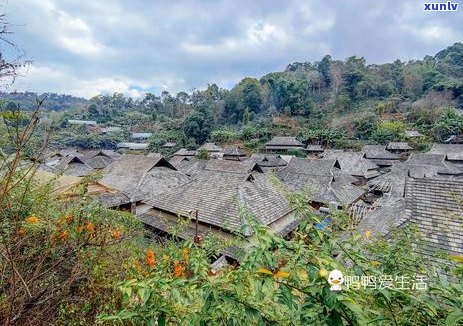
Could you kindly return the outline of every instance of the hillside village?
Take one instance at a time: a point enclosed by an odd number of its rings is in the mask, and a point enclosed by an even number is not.
[[[320,217],[319,229],[329,227],[334,212],[341,209],[347,211],[352,221],[351,227],[360,233],[387,236],[390,232],[414,224],[420,232],[426,249],[425,255],[438,262],[440,253],[463,255],[463,222],[460,217],[463,212],[463,145],[450,143],[434,144],[428,152],[417,152],[406,142],[391,142],[386,145],[365,145],[360,151],[338,150],[301,142],[295,137],[281,136],[272,138],[256,153],[249,153],[235,146],[221,147],[214,143],[206,143],[196,150],[179,149],[169,158],[156,153],[143,154],[140,150],[146,147],[117,146],[126,149],[122,154],[112,150],[64,150],[44,152],[38,160],[37,177],[42,180],[56,180],[54,192],[58,198],[67,198],[73,195],[73,187],[86,181],[88,176],[95,174],[99,177],[90,181],[86,193],[109,209],[129,211],[137,217],[155,237],[171,237],[181,220],[187,219],[180,232],[175,231],[175,237],[198,242],[209,233],[228,240],[239,234],[242,246],[225,249],[218,258],[219,265],[239,263],[241,252],[250,244],[246,239],[252,236],[251,224],[256,222],[265,225],[280,236],[289,237],[301,221],[290,204],[287,196],[287,192],[300,192],[307,195],[307,206]],[[137,133],[131,136],[139,146],[152,135]],[[295,149],[303,151],[306,157],[297,157],[287,152]],[[170,148],[177,144],[165,143]],[[416,132],[410,134],[419,137]]]

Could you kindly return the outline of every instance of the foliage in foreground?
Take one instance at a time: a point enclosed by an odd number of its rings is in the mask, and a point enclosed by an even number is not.
[[[410,229],[391,243],[378,239],[365,246],[365,236],[354,236],[345,241],[330,232],[323,232],[314,228],[311,222],[307,222],[291,240],[286,240],[269,233],[267,228],[255,227],[255,244],[245,252],[240,268],[228,267],[218,273],[211,272],[206,251],[187,242],[182,249],[168,247],[155,254],[160,257],[142,274],[134,270],[131,279],[119,284],[123,299],[124,309],[112,315],[100,315],[100,321],[117,321],[125,324],[172,325],[400,325],[457,325],[462,316],[462,284],[442,283],[438,275],[418,256],[410,253],[409,247],[416,234]],[[326,280],[327,272],[339,268],[345,275],[377,277],[377,289],[373,288],[373,282],[365,287],[345,289],[339,293],[332,292]],[[379,279],[383,276],[411,282],[394,288],[379,289]],[[419,279],[422,274],[421,284],[415,283],[418,288],[413,288],[412,279]],[[174,266],[181,266],[179,271]]]

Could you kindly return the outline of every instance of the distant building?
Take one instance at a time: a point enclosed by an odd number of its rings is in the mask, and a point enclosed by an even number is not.
[[[122,131],[122,128],[118,127],[113,127],[115,126],[111,127],[111,126],[109,127],[105,127],[100,129],[100,133],[106,134],[107,133],[117,132]]]
[[[265,172],[274,172],[279,170],[283,168],[288,164],[280,155],[258,154],[252,154],[252,156],[248,159],[258,164],[262,167]]]
[[[171,149],[177,146],[177,143],[173,142],[166,142],[165,144],[161,146],[162,148],[167,149]]]
[[[92,120],[68,120],[68,123],[74,125],[84,125],[93,126],[97,126],[97,122]]]
[[[241,149],[235,146],[228,146],[230,147],[225,147],[223,151],[223,159],[226,160],[233,160],[238,161],[242,160],[246,158],[246,153]]]
[[[274,152],[278,153],[281,152],[285,152],[289,150],[295,150],[300,149],[301,151],[304,147],[304,145],[294,137],[287,137],[275,136],[277,137],[273,137],[271,141],[270,141],[265,144],[265,148],[266,152]]]
[[[154,134],[150,133],[132,133],[131,135],[131,139],[138,141],[146,140],[150,138]]]
[[[81,177],[85,176],[89,174],[93,171],[93,168],[86,164],[82,157],[72,155],[61,157],[57,156],[51,160],[47,160],[39,166],[39,169],[57,174],[64,174],[77,177]]]
[[[223,151],[223,149],[222,148],[218,146],[214,143],[209,142],[204,144],[198,148],[198,151],[203,150],[205,150],[210,153],[218,153]]]
[[[389,167],[396,163],[400,161],[401,157],[399,154],[392,153],[386,150],[384,145],[365,145],[363,148],[364,157],[380,167]]]
[[[182,148],[180,149],[172,155],[175,156],[194,156],[196,155],[196,151],[192,150],[188,150],[184,148]]]
[[[340,169],[346,173],[359,179],[358,185],[363,184],[367,181],[380,175],[379,166],[364,157],[364,152],[348,152],[340,150],[329,150],[324,153],[323,159],[337,159],[340,165]]]
[[[139,143],[125,142],[121,142],[123,143],[118,143],[117,146],[118,148],[132,150],[147,150],[149,147],[149,143]]]
[[[309,146],[308,144],[304,150],[309,154],[315,156],[317,156],[323,153],[324,151],[324,149],[322,145],[317,145],[309,144]]]
[[[101,150],[92,150],[94,151],[89,151],[85,153],[82,159],[86,164],[94,169],[103,169],[105,168],[116,160],[121,156],[117,153],[113,151]]]
[[[405,131],[405,137],[408,138],[412,138],[410,139],[423,137],[425,136],[418,131],[416,130],[412,130],[410,131]]]
[[[387,146],[386,145],[386,150],[387,150],[393,153],[405,153],[410,151],[413,150],[413,146],[412,148],[408,143],[409,142],[389,142]]]

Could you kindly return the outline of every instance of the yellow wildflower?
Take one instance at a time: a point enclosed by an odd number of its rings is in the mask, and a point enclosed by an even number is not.
[[[321,277],[327,277],[329,273],[326,269],[320,269],[319,274]]]
[[[26,222],[29,224],[34,224],[38,223],[39,219],[34,215],[32,215],[30,216],[26,219]]]
[[[365,238],[367,239],[371,238],[372,234],[373,233],[369,230],[365,231]]]

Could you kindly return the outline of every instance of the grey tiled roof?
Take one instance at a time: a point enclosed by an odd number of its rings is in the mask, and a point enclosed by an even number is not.
[[[273,148],[284,147],[289,147],[302,148],[304,145],[294,137],[287,137],[275,136],[277,137],[273,137],[270,141],[265,144],[266,148],[269,147]]]
[[[323,152],[324,150],[323,146],[321,145],[314,145],[310,144],[306,146],[305,150],[308,151],[319,152]]]
[[[256,218],[258,223],[268,225],[285,215],[291,212],[287,199],[269,179],[267,175],[260,173],[249,174],[205,169],[189,182],[172,191],[147,202],[155,208],[175,214],[179,212],[184,216],[188,216],[188,211],[198,209],[200,213],[200,221],[214,226],[233,231],[239,231],[250,223],[239,213],[239,207],[245,207]]]
[[[150,157],[139,155],[123,155],[120,159],[114,162],[109,166],[103,170],[103,176],[100,182],[105,185],[118,190],[126,194],[133,200],[148,199],[161,193],[163,193],[188,181],[188,177],[178,171],[168,162],[160,156]]]
[[[225,147],[223,151],[225,157],[226,156],[231,156],[242,157],[246,156],[246,153],[241,149],[235,146],[228,146],[230,147]]]
[[[105,151],[100,150],[96,151],[92,151],[86,152],[82,158],[83,160],[86,164],[94,169],[102,169],[106,167],[111,164],[114,160],[114,159],[120,157]]]
[[[410,138],[417,137],[421,137],[424,135],[419,132],[420,131],[415,130],[411,130],[409,131],[405,131],[405,136]]]
[[[148,132],[144,133],[143,132],[141,133],[132,133],[131,136],[132,139],[145,139],[150,138],[153,134]]]
[[[255,154],[253,154],[249,160],[251,160],[263,167],[283,167],[287,165],[287,162],[284,160],[278,155]]]
[[[313,200],[325,203],[336,201],[344,206],[348,206],[364,194],[362,189],[351,184],[358,180],[345,173],[337,167],[338,163],[336,159],[328,160],[313,160],[297,158],[293,158],[286,167],[275,173],[282,182],[290,189],[296,191],[306,190]]]
[[[172,155],[175,156],[194,156],[196,155],[196,151],[192,150],[188,150],[184,148],[182,148],[180,149]]]
[[[432,256],[435,250],[443,250],[452,254],[463,255],[463,181],[459,180],[420,178],[412,178],[407,180],[406,195],[406,208],[410,213],[409,223],[415,224],[421,232],[422,239]]]
[[[189,161],[191,160],[191,157],[185,156],[174,156],[169,160],[169,164],[170,163],[178,169],[179,169],[178,166],[184,161],[188,162]]]
[[[91,173],[94,170],[89,166],[80,158],[76,156],[67,156],[62,158],[59,162],[59,164],[54,167],[53,172],[58,173],[62,173],[78,177],[85,176]]]
[[[200,150],[205,150],[209,152],[222,152],[222,148],[218,146],[214,143],[206,143],[197,149]]]
[[[363,149],[363,151],[365,154],[365,158],[370,159],[392,160],[400,160],[400,156],[401,155],[392,153],[386,150],[384,145],[365,145]]]
[[[446,155],[446,159],[450,161],[463,161],[463,145],[461,144],[433,144],[433,145],[428,153],[431,154],[439,154]]]
[[[334,151],[325,151],[324,159],[332,160],[336,158],[339,163],[341,170],[353,176],[363,177],[367,179],[373,178],[379,175],[378,166],[369,160],[365,158],[363,152],[356,152]]]
[[[413,153],[406,162],[411,165],[431,166],[436,168],[437,174],[444,175],[463,175],[463,169],[460,167],[450,162],[445,161],[445,154]]]
[[[401,225],[404,221],[405,215],[405,200],[402,198],[396,198],[390,197],[385,199],[381,207],[373,211],[371,211],[365,215],[357,227],[357,231],[363,234],[367,231],[371,231],[373,235],[378,236],[386,235],[396,227]]]
[[[386,148],[386,149],[391,150],[410,150],[414,149],[407,143],[409,142],[389,142]]]

